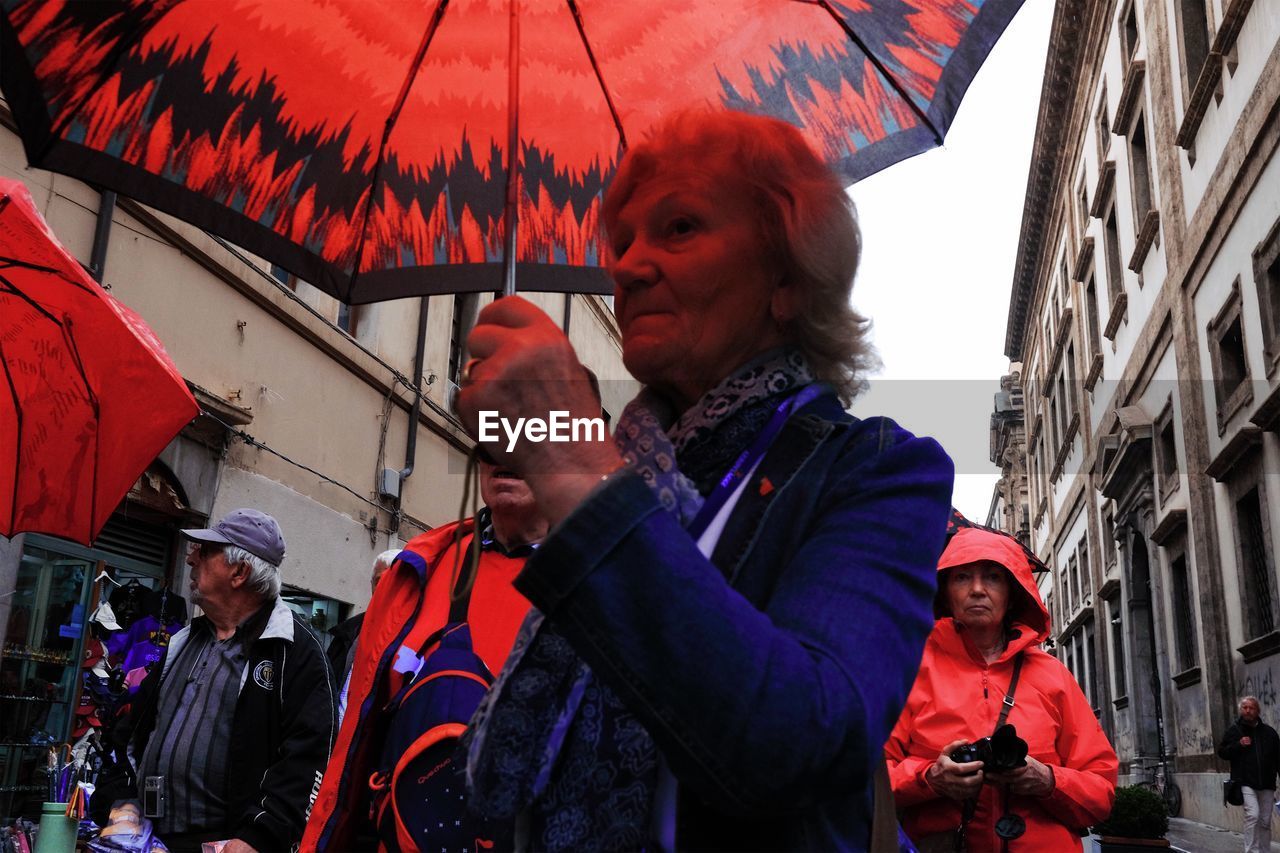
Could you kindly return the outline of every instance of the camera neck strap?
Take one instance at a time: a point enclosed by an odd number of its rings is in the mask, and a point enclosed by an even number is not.
[[[1008,689],[1002,701],[1002,707],[992,735],[1005,724],[1015,703],[1014,698],[1023,662],[1023,653],[1019,652],[1014,660],[1014,666]],[[962,808],[961,825],[956,829],[954,849],[959,853],[967,849],[965,834],[967,826],[976,813],[977,803],[976,797],[963,801]],[[1007,850],[1007,839],[1002,839],[1002,850]]]
[[[1013,671],[1008,689],[1002,701],[1002,708],[997,721],[994,732],[999,730],[1007,721],[1009,715],[1015,703],[1014,697],[1023,662],[1023,655],[1020,651],[1015,658]]]

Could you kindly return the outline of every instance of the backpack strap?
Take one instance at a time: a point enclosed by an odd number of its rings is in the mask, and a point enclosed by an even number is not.
[[[461,575],[455,581],[453,592],[456,598],[452,596],[446,624],[429,634],[417,650],[417,655],[420,660],[425,656],[427,650],[441,641],[445,634],[456,624],[466,622],[473,583],[466,583],[465,575]],[[417,680],[415,673],[411,678],[407,676],[401,687],[384,707],[384,712],[394,712]],[[476,545],[476,535],[472,536],[466,554],[468,561]]]
[[[458,623],[467,621],[470,600],[472,591],[474,587],[474,579],[467,577],[480,534],[478,527],[473,532],[463,559],[463,569],[456,580],[451,593],[451,599],[448,619],[448,623]]]

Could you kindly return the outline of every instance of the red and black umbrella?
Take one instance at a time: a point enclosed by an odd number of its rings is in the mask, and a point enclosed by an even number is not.
[[[522,290],[609,292],[599,225],[600,199],[624,147],[672,109],[707,104],[778,116],[798,126],[850,182],[941,143],[968,84],[1023,0],[685,0],[678,2],[598,0],[2,0],[0,16],[0,79],[32,164],[118,191],[221,235],[352,304],[420,294],[503,289],[503,260],[514,260]],[[519,166],[511,183],[507,171],[514,148]]]
[[[198,411],[197,404],[158,340],[141,319],[107,293],[54,238],[22,183],[0,178],[0,536],[10,537],[19,532],[43,532],[89,544],[148,464]]]

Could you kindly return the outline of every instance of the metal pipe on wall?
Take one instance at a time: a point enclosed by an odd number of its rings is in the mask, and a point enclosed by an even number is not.
[[[425,345],[428,315],[429,299],[425,296],[420,298],[418,324],[414,358],[413,379],[415,398],[410,420],[406,444],[405,465],[399,472],[399,480],[401,485],[413,472],[415,465],[417,436],[424,394],[421,387],[423,376],[425,356]]]
[[[94,237],[89,265],[89,271],[93,278],[100,283],[104,280],[105,263],[109,242],[111,226],[117,198],[117,194],[112,191],[103,191],[100,195],[100,204],[96,221]]]

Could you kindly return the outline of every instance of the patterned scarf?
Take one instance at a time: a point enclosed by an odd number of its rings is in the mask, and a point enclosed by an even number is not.
[[[466,735],[469,808],[492,819],[510,820],[529,808],[531,848],[550,851],[589,848],[605,850],[637,849],[648,845],[660,762],[652,738],[607,685],[600,682],[555,627],[535,608],[527,615],[503,669],[473,719]],[[814,381],[803,355],[797,349],[785,348],[764,353],[709,391],[676,421],[671,404],[647,387],[623,410],[614,438],[626,464],[645,479],[662,505],[688,527],[715,484],[770,418],[780,398]]]

